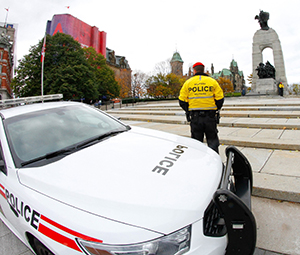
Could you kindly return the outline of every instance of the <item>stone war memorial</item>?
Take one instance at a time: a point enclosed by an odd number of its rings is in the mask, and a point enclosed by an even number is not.
[[[278,95],[278,85],[281,81],[286,89],[287,85],[287,81],[285,71],[284,61],[283,54],[280,41],[276,31],[268,26],[269,13],[261,10],[259,14],[254,17],[257,19],[260,25],[261,29],[256,31],[253,37],[252,60],[252,70],[253,75],[252,84],[251,88],[253,93],[257,94]],[[274,63],[275,67],[271,65],[269,61],[263,64],[263,57],[262,52],[267,48],[271,48],[273,51],[273,55]]]

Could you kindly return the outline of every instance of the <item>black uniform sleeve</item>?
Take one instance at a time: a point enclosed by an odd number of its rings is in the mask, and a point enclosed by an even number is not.
[[[218,110],[220,110],[222,107],[224,102],[224,98],[223,98],[219,100],[215,100],[216,105]]]
[[[183,101],[179,99],[179,104],[182,109],[186,112],[188,112],[188,107],[189,107],[188,103]]]

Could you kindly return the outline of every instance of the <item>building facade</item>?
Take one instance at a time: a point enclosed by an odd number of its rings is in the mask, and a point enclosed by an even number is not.
[[[230,65],[229,69],[224,68],[221,72],[215,73],[213,63],[211,66],[211,74],[207,70],[207,74],[211,75],[211,77],[217,80],[221,77],[228,79],[232,82],[235,91],[242,91],[245,85],[245,81],[243,71],[239,70],[237,62],[233,59],[230,64]],[[183,74],[183,64],[184,62],[181,57],[179,53],[179,52],[176,51],[173,55],[170,61],[171,69],[171,73],[187,78],[190,78],[193,74],[190,66],[188,73],[184,75]]]
[[[179,76],[183,76],[183,64],[184,62],[181,57],[179,53],[179,52],[176,51],[173,55],[171,61],[170,60],[171,69],[171,73],[175,74]]]
[[[114,71],[115,77],[121,87],[124,85],[119,83],[123,82],[127,86],[131,86],[131,70],[127,60],[124,56],[115,55],[115,51],[112,50],[106,47],[106,39],[107,35],[105,31],[100,31],[97,27],[89,25],[73,16],[69,14],[61,14],[53,16],[52,20],[47,22],[47,34],[53,36],[58,32],[68,34],[70,35],[81,44],[82,47],[93,47],[97,52],[102,54],[106,58],[106,62],[109,67]]]
[[[12,96],[11,81],[13,77],[14,55],[15,30],[15,29],[12,24],[7,24],[7,25],[0,27],[0,100],[4,99],[8,99],[12,98]]]
[[[230,64],[230,65],[229,69],[223,68],[222,71],[217,72],[219,73],[214,73],[214,67],[212,63],[211,70],[211,76],[216,80],[220,78],[220,77],[228,79],[232,82],[234,90],[238,92],[241,92],[245,85],[245,81],[243,71],[241,71],[239,70],[237,62],[233,59]]]

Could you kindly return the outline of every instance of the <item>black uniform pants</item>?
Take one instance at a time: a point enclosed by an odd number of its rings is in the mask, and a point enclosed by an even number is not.
[[[191,114],[191,120],[190,124],[191,128],[191,137],[200,141],[203,142],[204,136],[205,135],[208,146],[214,150],[218,153],[219,141],[218,135],[217,124],[214,111],[193,111]]]
[[[279,88],[279,95],[282,96],[283,96],[283,88]]]

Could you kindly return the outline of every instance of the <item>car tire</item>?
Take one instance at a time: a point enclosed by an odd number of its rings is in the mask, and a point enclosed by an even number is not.
[[[38,239],[34,238],[33,243],[33,250],[35,251],[36,255],[56,255],[50,251],[46,246],[41,243]]]

